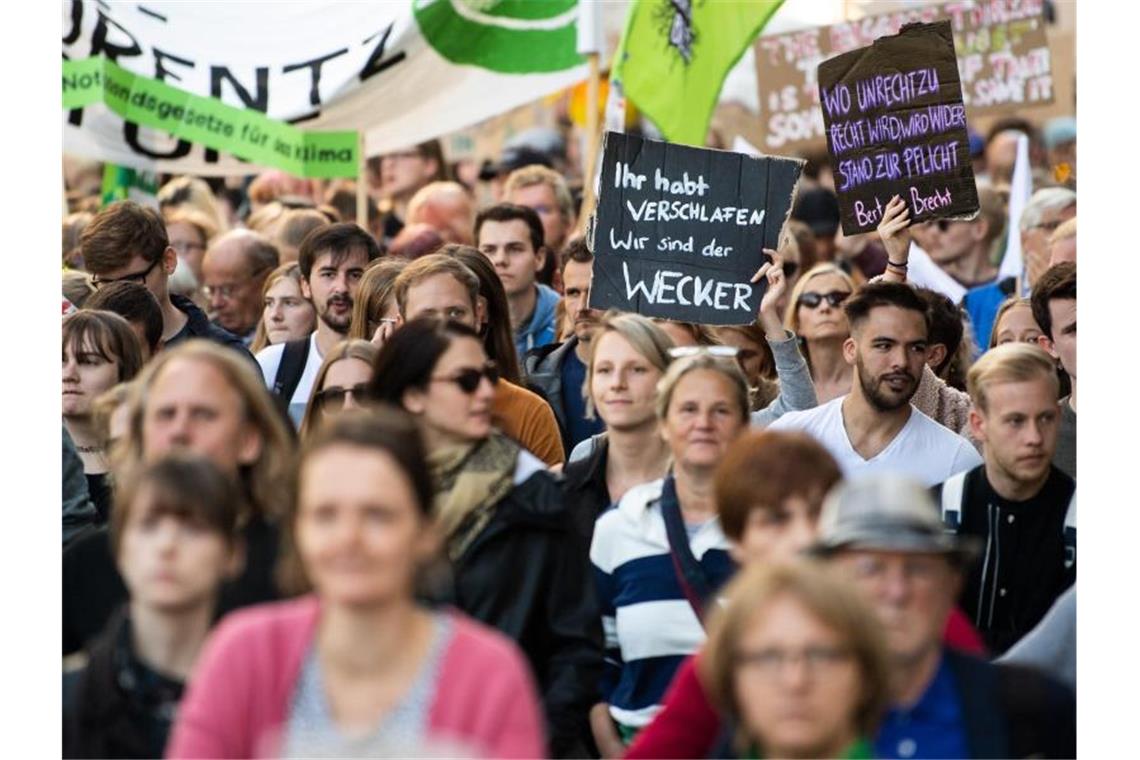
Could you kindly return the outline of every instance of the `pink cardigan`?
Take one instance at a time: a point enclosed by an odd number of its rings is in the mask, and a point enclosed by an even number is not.
[[[303,661],[314,637],[319,610],[317,597],[309,596],[294,600],[261,605],[230,613],[207,640],[183,700],[166,751],[167,758],[247,758],[276,756]],[[452,635],[442,660],[429,717],[428,731],[432,741],[465,748],[471,757],[528,758],[545,756],[541,713],[536,688],[525,659],[514,643],[498,632],[456,612],[451,612]]]

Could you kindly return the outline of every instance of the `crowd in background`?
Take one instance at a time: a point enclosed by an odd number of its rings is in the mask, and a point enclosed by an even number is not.
[[[1014,118],[970,138],[981,211],[975,219],[911,223],[904,201],[893,198],[876,233],[845,237],[827,160],[810,159],[776,250],[764,250],[765,292],[752,325],[714,327],[589,308],[594,255],[583,235],[582,186],[559,133],[526,131],[484,166],[449,165],[435,140],[369,162],[367,219],[357,219],[355,183],[296,179],[275,170],[244,178],[165,177],[154,203],[100,203],[93,165],[69,162],[69,212],[63,220],[62,343],[64,756],[71,757],[434,756],[495,757],[1075,757],[1076,399],[1076,129],[1070,118],[1037,127]],[[1008,213],[1018,136],[1029,137],[1033,192],[1017,219]],[[1023,271],[1000,274],[1010,240],[1018,242]]]

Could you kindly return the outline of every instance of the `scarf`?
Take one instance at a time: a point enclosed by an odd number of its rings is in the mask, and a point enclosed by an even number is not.
[[[493,516],[495,505],[513,489],[513,476],[520,448],[514,441],[498,433],[493,433],[488,437],[471,445],[450,447],[430,453],[429,462],[436,490],[434,501],[434,513],[447,539],[447,550],[449,558],[454,561],[460,557]]]

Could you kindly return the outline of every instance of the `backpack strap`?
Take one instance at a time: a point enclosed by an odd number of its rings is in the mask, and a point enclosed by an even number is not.
[[[310,337],[287,342],[284,347],[282,357],[274,380],[273,393],[283,400],[286,406],[290,403],[305,369],[310,348]]]
[[[1066,569],[1070,569],[1075,565],[1076,555],[1077,516],[1076,501],[1076,490],[1074,484],[1074,490],[1066,512],[1063,531],[1065,554],[1064,564]]]
[[[957,533],[961,522],[962,502],[967,471],[963,471],[952,476],[943,483],[941,491],[941,515],[944,524],[949,531]]]
[[[660,501],[660,506],[670,548],[671,559],[678,582],[687,601],[703,627],[706,605],[713,595],[712,586],[703,568],[692,552],[676,494],[674,481],[671,475],[665,478]]]

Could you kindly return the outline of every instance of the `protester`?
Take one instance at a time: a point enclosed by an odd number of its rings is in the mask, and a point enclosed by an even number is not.
[[[709,624],[709,640],[701,660],[704,683],[734,729],[727,741],[740,757],[873,758],[871,743],[890,698],[888,653],[884,633],[872,610],[849,588],[849,582],[813,563],[802,562],[771,567],[755,566],[745,571],[725,590],[722,602]]]
[[[250,364],[232,351],[198,339],[158,354],[133,382],[129,431],[123,453],[123,472],[157,460],[172,451],[187,451],[205,456],[242,485],[246,505],[239,517],[246,559],[243,574],[222,588],[218,615],[238,607],[276,598],[277,588],[273,575],[277,552],[277,518],[289,498],[293,443],[288,426]],[[127,593],[115,568],[105,530],[76,541],[63,555],[63,654],[74,652],[98,633]]]
[[[83,310],[66,317],[62,324],[62,407],[63,423],[83,465],[88,493],[97,512],[99,522],[105,522],[110,518],[112,493],[107,477],[110,467],[105,447],[95,429],[92,418],[92,404],[101,394],[116,384],[133,379],[143,365],[142,351],[138,340],[125,319],[109,312]]]
[[[1010,343],[1024,343],[1037,344],[1041,330],[1034,317],[1030,299],[1013,296],[1003,301],[996,312],[989,341],[989,348]]]
[[[524,370],[528,383],[538,388],[553,409],[561,433],[564,450],[570,452],[578,443],[604,430],[604,422],[586,417],[585,383],[593,333],[597,328],[600,313],[588,306],[594,256],[583,241],[574,241],[563,252],[561,267],[561,280],[565,289],[564,303],[568,319],[573,323],[573,334],[564,341],[529,350],[524,360]],[[527,186],[552,192],[548,186],[536,184]]]
[[[374,340],[379,346],[388,338],[396,327],[399,317],[398,307],[395,296],[395,280],[408,261],[403,258],[384,257],[373,262],[365,271],[359,282],[348,337],[352,339]]]
[[[582,581],[588,576],[587,550],[560,495],[558,484],[539,459],[491,427],[497,371],[488,361],[477,332],[463,323],[418,318],[402,326],[381,349],[368,393],[373,400],[402,406],[417,419],[426,445],[435,488],[434,513],[440,525],[452,571],[452,584],[442,593],[461,609],[513,638],[526,653],[543,696],[552,751],[557,756],[580,752],[586,713],[595,700],[601,661],[601,629],[595,597]]]
[[[662,437],[671,448],[673,468],[664,478],[629,489],[614,508],[601,515],[595,527],[590,552],[606,634],[607,672],[602,688],[602,701],[591,710],[591,725],[599,748],[607,758],[650,722],[659,709],[665,688],[686,656],[692,654],[705,640],[701,620],[716,591],[733,571],[727,544],[716,515],[714,470],[732,441],[749,426],[748,384],[736,363],[701,351],[673,362],[657,385],[656,411]]]
[[[1076,366],[1077,358],[1077,306],[1076,265],[1063,263],[1055,266],[1045,272],[1034,287],[1031,300],[1033,314],[1042,333],[1037,342],[1057,360],[1068,378],[1071,390],[1070,394],[1060,400],[1061,418],[1053,464],[1072,479],[1076,478],[1077,400]]]
[[[510,173],[503,190],[503,200],[509,203],[530,207],[538,214],[543,226],[545,244],[549,251],[556,252],[564,250],[577,223],[574,200],[563,175],[543,165],[525,166]],[[539,281],[554,288],[557,292],[563,292],[564,285],[561,280],[555,280],[556,261],[553,256],[547,256],[543,269],[539,273]]]
[[[820,263],[800,276],[791,294],[784,320],[785,327],[800,339],[819,403],[824,404],[851,391],[851,373],[843,354],[843,346],[850,334],[850,327],[841,305],[855,292],[855,283],[847,273],[831,263]]]
[[[258,607],[230,616],[210,638],[180,713],[167,755],[172,758],[279,756],[440,756],[534,757],[544,754],[534,683],[519,652],[505,637],[455,612],[432,610],[416,602],[413,591],[417,572],[429,562],[440,542],[431,514],[432,486],[424,452],[413,424],[391,410],[349,418],[343,417],[319,431],[301,458],[296,499],[286,517],[291,550],[286,559],[309,594],[291,601]]]
[[[188,206],[175,208],[163,213],[166,228],[171,247],[178,253],[180,269],[183,265],[187,267],[198,283],[203,281],[202,263],[207,249],[211,242],[219,233],[215,222],[203,212]]]
[[[276,230],[276,235],[272,242],[279,255],[280,264],[294,263],[298,260],[300,247],[305,237],[314,230],[326,227],[331,223],[328,217],[322,212],[312,209],[292,209],[284,213]]]
[[[238,573],[242,560],[238,526],[242,498],[236,483],[204,457],[169,456],[145,467],[120,490],[112,519],[111,540],[114,555],[130,598],[89,648],[85,666],[63,673],[63,758],[161,758],[177,706],[213,620],[220,584]]]
[[[114,282],[102,287],[83,303],[83,309],[112,312],[126,319],[130,328],[139,340],[143,363],[147,361],[162,348],[163,321],[161,308],[151,292],[144,286],[135,282]]]
[[[1049,239],[1049,253],[1048,266],[1051,267],[1059,263],[1076,263],[1077,237],[1077,221],[1075,216],[1057,227]]]
[[[295,262],[280,265],[266,277],[262,290],[262,312],[250,348],[255,354],[270,345],[308,338],[316,328],[317,317],[315,308],[310,300],[303,295],[301,288],[301,274],[299,266]]]
[[[976,544],[946,532],[928,490],[915,481],[882,474],[838,487],[824,504],[816,550],[853,581],[874,608],[885,629],[891,657],[892,705],[873,743],[876,758],[1074,757],[1076,752],[1075,700],[1069,690],[1031,669],[993,665],[946,648],[942,636],[961,586],[963,571],[976,556]]]
[[[635,486],[659,480],[667,475],[671,450],[660,434],[656,409],[657,383],[669,367],[671,340],[650,320],[638,314],[610,312],[602,317],[592,339],[585,382],[587,415],[599,417],[605,424],[607,433],[584,441],[571,457],[564,470],[563,495],[585,539],[589,541],[592,537],[596,520]],[[589,443],[589,451],[581,451]]]
[[[560,466],[566,458],[554,412],[542,397],[512,380],[509,372],[517,372],[518,366],[507,315],[506,299],[500,283],[487,259],[472,248],[453,245],[417,260],[402,273],[397,286],[397,299],[406,298],[414,279],[423,281],[414,303],[406,300],[400,308],[404,321],[427,315],[447,316],[449,311],[466,325],[480,330],[485,351],[500,373],[500,380],[497,384],[492,413],[493,424],[551,467]],[[451,267],[441,263],[445,259],[452,259]],[[398,294],[406,284],[408,288],[403,297]]]
[[[992,284],[997,278],[998,270],[994,262],[995,248],[1001,246],[1004,241],[1005,223],[1006,216],[1001,197],[987,182],[977,182],[977,192],[980,211],[976,218],[970,221],[943,219],[935,220],[928,228],[930,233],[929,248],[924,248],[935,264],[955,281],[967,290]]]
[[[1061,414],[1057,404],[1058,384],[1052,361],[1040,347],[1015,342],[991,350],[970,369],[969,388],[975,405],[969,419],[976,439],[983,442],[984,465],[952,476],[936,489],[947,528],[962,535],[976,536],[986,548],[980,562],[968,578],[961,604],[996,655],[1002,653],[1037,624],[1060,594],[1076,580],[1076,506],[1074,481],[1052,464]]]
[[[169,348],[195,337],[203,337],[235,349],[248,357],[248,353],[240,338],[209,322],[205,313],[187,298],[168,292],[167,282],[177,266],[177,254],[170,245],[164,224],[158,213],[131,201],[120,201],[105,207],[85,229],[80,240],[85,261],[96,288],[118,281],[136,282],[145,285],[159,303],[163,314],[163,342]]]
[[[370,161],[369,165],[379,182],[380,209],[384,219],[382,226],[385,243],[392,239],[404,225],[408,203],[414,194],[428,183],[447,179],[442,147],[438,140],[431,140],[406,149],[386,154]]]
[[[406,226],[426,224],[436,231],[445,243],[456,243],[470,246],[473,242],[472,227],[475,215],[472,200],[466,188],[456,182],[441,182],[437,181],[420,188],[411,198],[407,205],[405,222]]]
[[[374,238],[356,224],[340,223],[321,228],[305,238],[300,250],[298,264],[301,275],[301,295],[313,302],[317,317],[316,329],[308,339],[297,339],[269,346],[256,355],[266,385],[288,408],[291,419],[299,426],[311,394],[313,380],[326,354],[347,335],[359,283],[369,262],[379,257],[380,249]]]
[[[360,408],[364,404],[365,392],[379,349],[374,343],[360,339],[349,339],[336,345],[325,358],[313,382],[313,391],[299,430],[301,440],[308,440],[319,426],[337,413]]]
[[[214,323],[240,338],[248,346],[254,338],[257,325],[263,311],[262,290],[268,274],[280,265],[277,248],[264,236],[248,230],[234,230],[220,236],[212,242],[202,262],[203,291],[209,301],[210,310]]]
[[[815,436],[837,460],[847,477],[875,472],[906,474],[932,486],[954,474],[981,464],[981,458],[968,441],[932,420],[909,403],[919,383],[925,365],[929,335],[929,317],[925,303],[910,286],[890,281],[867,284],[843,304],[851,335],[843,344],[843,357],[852,376],[850,393],[807,411],[789,412],[771,425],[774,430],[802,430]]]
[[[62,261],[65,268],[76,270],[85,270],[80,243],[81,234],[87,225],[95,216],[88,212],[79,212],[66,215],[62,222]]]
[[[769,405],[779,393],[779,384],[772,350],[765,338],[764,330],[758,323],[743,325],[721,326],[713,329],[713,334],[720,345],[731,346],[737,350],[736,359],[749,384],[752,411],[757,411]],[[810,370],[808,375],[810,384]]]
[[[499,204],[478,212],[475,223],[476,248],[491,261],[507,295],[517,352],[521,362],[527,351],[553,342],[555,338],[554,312],[559,298],[557,292],[536,280],[537,273],[542,269],[546,258],[550,254],[545,245],[542,224],[537,214],[528,207],[509,204]]]
[[[1031,197],[1022,214],[1019,221],[1022,254],[1025,264],[1027,283],[1031,289],[1049,266],[1050,256],[1049,240],[1051,236],[1065,221],[1075,218],[1077,211],[1077,197],[1075,192],[1066,188],[1050,187],[1036,191]]]

